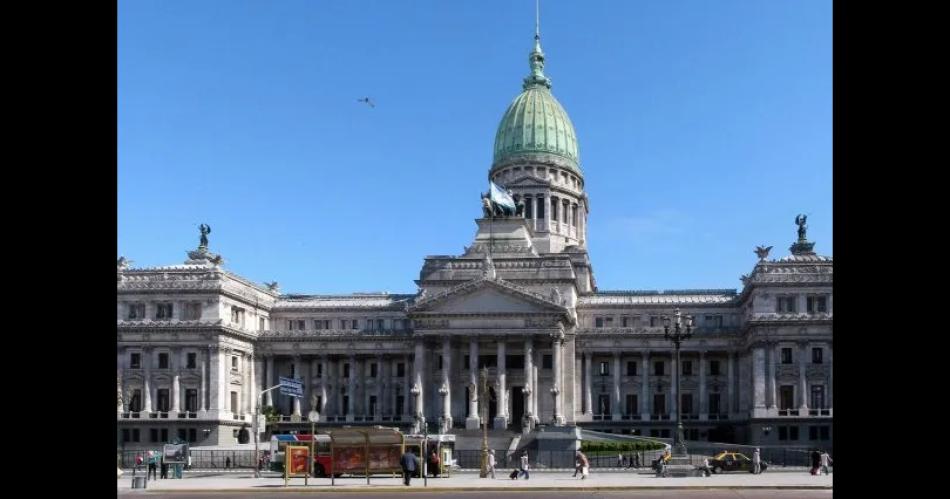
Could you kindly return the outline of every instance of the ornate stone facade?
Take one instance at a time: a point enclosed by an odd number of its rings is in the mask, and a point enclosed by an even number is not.
[[[224,269],[222,256],[208,252],[206,237],[184,265],[136,269],[123,257],[117,263],[118,420],[126,446],[149,446],[178,437],[204,444],[232,444],[241,429],[250,427],[259,394],[282,376],[302,379],[305,396],[296,400],[268,391],[262,405],[274,408],[284,429],[305,429],[308,411],[319,411],[322,425],[381,424],[417,429],[421,418],[445,431],[478,427],[474,386],[480,368],[488,369],[491,391],[489,422],[496,428],[531,430],[538,425],[578,425],[595,429],[669,437],[677,405],[681,403],[690,439],[831,446],[832,390],[833,259],[816,255],[802,230],[790,256],[768,260],[768,248],[758,247],[752,271],[742,277],[742,290],[598,291],[586,247],[589,205],[575,142],[567,152],[552,152],[552,136],[541,146],[518,142],[536,131],[509,113],[543,116],[543,108],[519,108],[506,114],[504,135],[488,177],[527,201],[524,217],[478,218],[475,238],[461,256],[426,256],[413,294],[281,295],[277,283],[255,284]],[[671,343],[663,338],[662,318],[677,308],[696,319],[695,336],[684,343],[681,365],[674,365]],[[525,87],[538,106],[556,106],[563,133],[574,137],[573,127],[539,69],[540,41],[531,55],[534,84]],[[681,394],[675,393],[672,371],[682,372]]]

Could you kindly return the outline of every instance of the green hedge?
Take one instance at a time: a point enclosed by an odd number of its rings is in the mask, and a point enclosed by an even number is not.
[[[581,449],[586,452],[617,451],[617,452],[636,451],[646,451],[659,450],[665,447],[662,443],[646,441],[614,442],[588,441],[581,442]]]

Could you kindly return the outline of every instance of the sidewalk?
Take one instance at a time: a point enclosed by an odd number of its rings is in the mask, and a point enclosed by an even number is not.
[[[290,486],[285,488],[283,478],[270,477],[255,479],[251,473],[222,476],[187,476],[182,479],[168,479],[148,482],[148,489],[141,491],[230,491],[267,490],[275,492],[284,491],[352,491],[367,490],[397,492],[405,491],[420,492],[427,490],[445,491],[450,490],[619,490],[634,488],[650,489],[761,488],[794,489],[832,489],[833,475],[812,476],[806,471],[799,473],[764,473],[757,475],[746,473],[736,473],[690,478],[658,478],[652,475],[620,473],[592,473],[588,479],[571,478],[572,472],[532,472],[529,480],[511,480],[507,478],[509,470],[497,470],[495,480],[479,478],[477,473],[456,473],[448,478],[430,478],[425,488],[421,478],[412,480],[411,486],[403,486],[401,477],[372,476],[368,486],[365,478],[338,478],[332,487],[329,478],[310,479],[310,485],[305,487],[303,478],[290,479]],[[132,479],[130,475],[123,475],[117,482],[118,491],[130,491]]]

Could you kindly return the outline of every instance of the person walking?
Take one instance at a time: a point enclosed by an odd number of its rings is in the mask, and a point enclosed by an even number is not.
[[[148,478],[155,480],[157,479],[157,465],[156,458],[152,455],[150,450],[148,461]]]
[[[436,450],[433,449],[429,457],[429,470],[432,477],[439,477],[440,473],[440,460]]]
[[[589,473],[589,461],[587,457],[584,453],[579,451],[578,453],[578,457],[580,461],[581,475],[581,479],[586,479]]]
[[[520,469],[522,474],[526,480],[530,478],[529,475],[529,461],[528,452],[524,451],[520,459]]]
[[[578,450],[575,454],[575,469],[574,473],[571,477],[576,477],[578,473],[582,473],[582,462],[580,457],[581,453],[582,452]]]
[[[230,469],[231,465],[231,459],[228,455],[228,457],[226,457],[225,465],[225,469]]]
[[[163,479],[167,479],[168,477],[168,464],[164,461],[164,457],[161,458],[160,471],[160,478]]]
[[[412,474],[415,472],[418,467],[418,460],[414,454],[407,449],[404,454],[401,456],[400,463],[403,473],[403,480],[405,485],[409,487]]]
[[[816,449],[814,449],[811,454],[811,475],[818,475],[821,463],[821,457],[819,451]]]
[[[707,477],[711,476],[711,469],[709,465],[709,461],[708,457],[704,457],[703,462],[703,463],[699,468],[700,471],[702,471],[704,476]]]
[[[635,452],[632,457],[633,464],[634,468],[639,469],[640,467],[640,454],[637,452]]]
[[[496,462],[494,450],[492,449],[488,451],[488,469],[487,471],[490,475],[492,479],[495,479],[495,470]]]
[[[754,448],[752,459],[753,463],[753,474],[761,474],[761,462],[760,449],[758,448]]]
[[[829,475],[829,466],[833,461],[830,456],[827,451],[822,451],[820,455],[821,470],[825,475]]]
[[[617,464],[618,468],[623,468],[624,464],[624,457],[622,453],[622,452],[618,454],[618,460]]]

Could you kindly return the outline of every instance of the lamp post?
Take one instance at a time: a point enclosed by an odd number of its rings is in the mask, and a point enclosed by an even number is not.
[[[311,409],[308,415],[308,419],[311,423],[311,435],[310,458],[310,471],[309,475],[314,477],[315,447],[315,424],[319,421],[320,417],[319,413],[315,409]],[[307,480],[305,480],[305,485],[307,484]]]
[[[422,433],[424,422],[424,416],[422,412],[418,410],[418,398],[421,396],[422,392],[421,386],[417,383],[415,383],[410,390],[410,393],[413,398],[413,403],[416,408],[414,417],[416,426],[415,431],[416,434]]]
[[[664,338],[673,342],[676,362],[676,368],[674,374],[674,380],[676,391],[676,397],[681,398],[680,391],[680,372],[681,368],[680,355],[680,345],[683,340],[690,338],[692,334],[693,320],[692,316],[685,316],[685,329],[683,326],[684,319],[678,307],[674,312],[672,330],[671,329],[671,319],[668,315],[663,317],[664,327]],[[676,418],[677,424],[676,431],[674,435],[673,455],[680,456],[687,456],[687,449],[685,443],[681,412],[682,412],[681,400],[675,400],[676,404]]]

